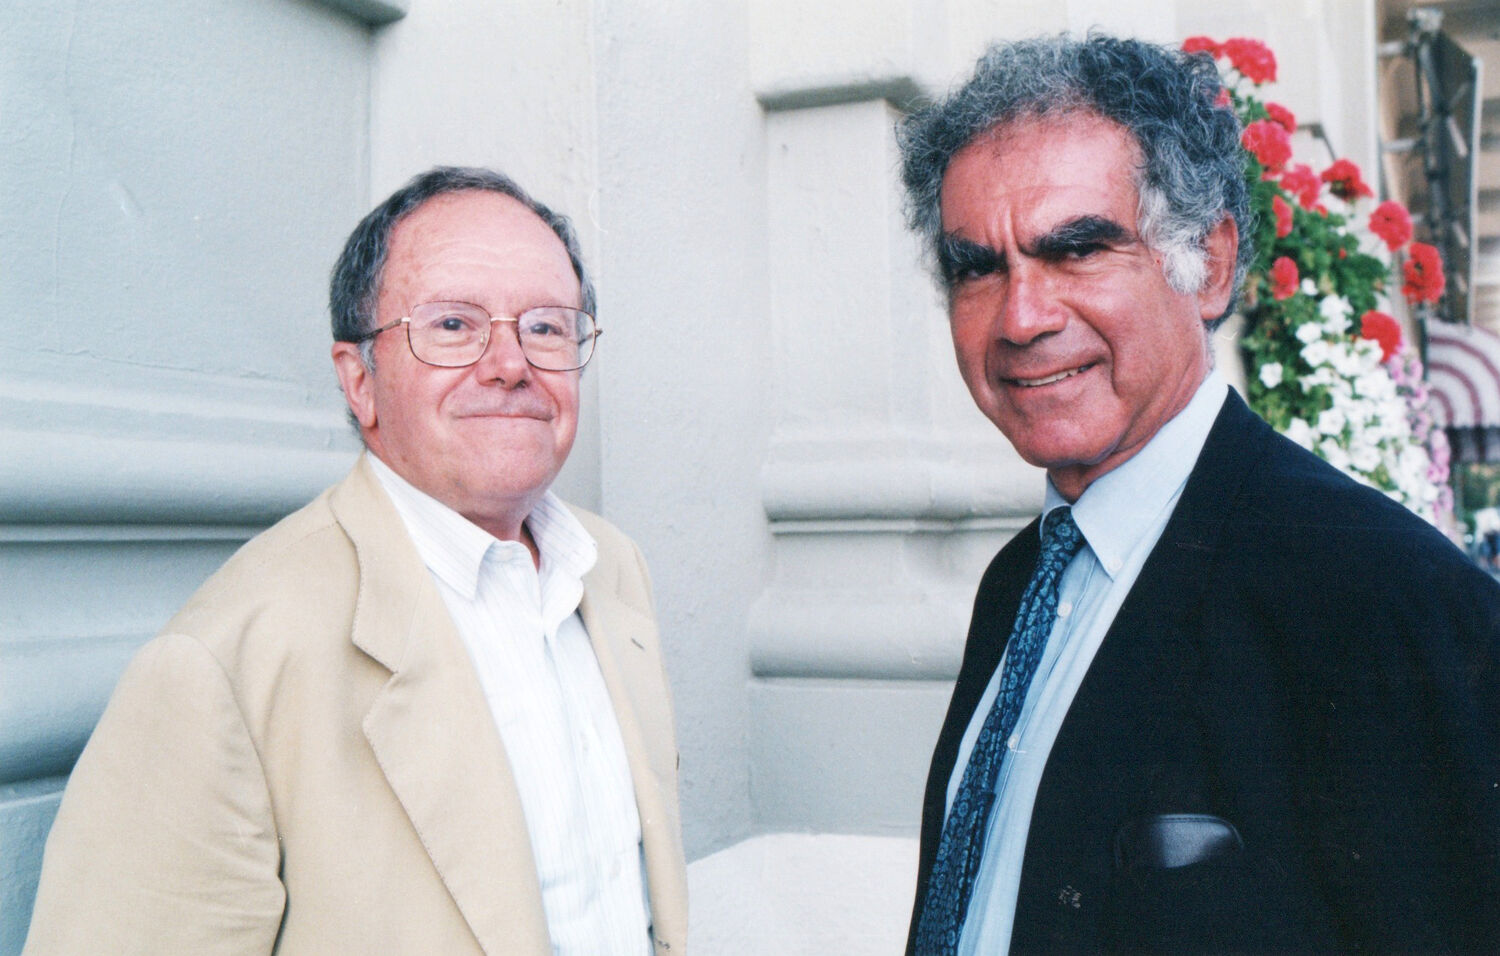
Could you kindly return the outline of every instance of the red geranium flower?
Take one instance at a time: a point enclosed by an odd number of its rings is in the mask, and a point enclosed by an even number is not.
[[[1391,251],[1399,250],[1413,236],[1413,224],[1409,213],[1401,203],[1393,200],[1387,200],[1376,207],[1369,218],[1368,224],[1370,231],[1382,239]]]
[[[1320,181],[1309,165],[1298,164],[1288,169],[1280,179],[1280,186],[1296,198],[1305,209],[1311,209],[1316,205],[1321,188]]]
[[[1242,134],[1242,145],[1256,157],[1268,173],[1275,173],[1280,171],[1291,157],[1292,153],[1289,135],[1284,127],[1277,123],[1267,120],[1261,120],[1249,124]]]
[[[1274,299],[1279,301],[1290,297],[1296,293],[1300,278],[1298,268],[1294,260],[1286,256],[1281,256],[1274,261],[1269,273],[1272,284],[1272,294]]]
[[[1357,198],[1373,196],[1373,192],[1363,180],[1358,166],[1348,159],[1338,159],[1324,171],[1319,178],[1330,184],[1330,189],[1334,194],[1347,201],[1351,201]]]
[[[1437,249],[1429,244],[1413,242],[1408,249],[1408,258],[1404,266],[1403,294],[1409,302],[1437,302],[1441,297],[1445,287],[1445,279],[1441,259]]]
[[[1232,38],[1225,41],[1219,48],[1219,53],[1227,57],[1234,68],[1256,85],[1276,80],[1277,63],[1272,52],[1263,42],[1250,38]]]
[[[1182,50],[1187,53],[1207,52],[1217,58],[1220,54],[1220,44],[1208,37],[1199,35],[1187,38],[1183,41]]]
[[[1370,310],[1363,314],[1360,321],[1360,337],[1378,342],[1381,347],[1382,353],[1382,362],[1387,361],[1399,350],[1402,342],[1402,330],[1396,319],[1386,313]]]
[[[1288,133],[1295,132],[1297,126],[1295,116],[1291,110],[1279,104],[1269,102],[1264,105],[1270,119],[1285,128]]]
[[[1293,226],[1293,211],[1290,205],[1283,200],[1280,195],[1275,195],[1271,201],[1276,222],[1276,238],[1284,238],[1291,233]]]

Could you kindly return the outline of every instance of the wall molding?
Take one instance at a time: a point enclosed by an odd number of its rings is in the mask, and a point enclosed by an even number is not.
[[[243,542],[266,528],[266,524],[217,524],[211,525],[189,524],[0,524],[0,544],[103,544],[222,541]]]
[[[994,553],[1041,510],[1043,485],[1037,469],[1024,463],[989,430],[953,428],[924,433],[903,425],[860,425],[841,429],[807,424],[778,428],[762,469],[762,499],[774,541],[775,571],[747,617],[751,671],[756,678],[903,681],[948,681],[957,676],[977,582]]]
[[[378,27],[393,22],[406,16],[410,8],[410,0],[314,0],[324,5],[367,24]]]
[[[902,591],[885,597],[862,591],[856,594],[821,591],[797,594],[771,589],[751,609],[748,623],[751,671],[758,678],[821,678],[887,680],[953,680],[958,672],[974,582],[968,582],[967,590],[948,593]]]
[[[773,438],[762,473],[762,500],[774,533],[963,531],[1013,528],[1015,518],[1040,512],[1043,488],[1037,470],[1000,445],[993,434],[908,435],[900,428],[821,430],[784,429]]]
[[[808,522],[835,520],[839,531],[866,529],[887,530],[889,522],[907,522],[908,530],[920,530],[923,524],[957,531],[972,522],[989,523],[1040,510],[1040,484],[1018,468],[998,467],[991,463],[945,461],[921,458],[871,458],[839,461],[767,463],[762,472],[763,504],[776,532],[817,528]]]
[[[767,113],[821,107],[883,99],[899,110],[910,111],[930,103],[933,97],[917,80],[908,75],[890,75],[841,76],[806,78],[773,83],[755,91],[757,101]]]
[[[358,442],[337,411],[313,408],[291,386],[210,379],[191,392],[116,385],[75,394],[52,382],[9,382],[0,386],[5,412],[0,428],[0,524],[53,526],[49,530],[6,528],[4,540],[182,540],[184,531],[167,531],[163,526],[193,525],[220,527],[214,538],[231,538],[248,526],[265,526],[301,506],[347,471],[358,452]],[[133,525],[134,529],[107,533],[83,525]]]
[[[124,667],[137,648],[153,636],[148,632],[46,635],[0,641],[0,693],[0,784],[10,784],[38,777],[68,773],[92,731]],[[66,696],[56,691],[61,687],[69,688]]]

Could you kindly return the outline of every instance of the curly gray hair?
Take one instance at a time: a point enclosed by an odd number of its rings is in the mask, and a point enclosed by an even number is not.
[[[1137,175],[1140,232],[1149,245],[1162,254],[1165,278],[1178,293],[1201,290],[1207,274],[1206,236],[1226,215],[1232,218],[1240,234],[1233,289],[1237,291],[1254,256],[1253,229],[1240,140],[1241,127],[1232,110],[1216,104],[1223,87],[1212,58],[1135,40],[1092,34],[1081,40],[1065,36],[1039,38],[994,45],[981,57],[971,78],[943,101],[910,115],[898,128],[910,224],[936,253],[942,238],[939,190],[952,155],[982,134],[1023,118],[1089,112],[1119,124],[1131,133],[1143,156]],[[1234,295],[1220,320],[1234,310]]]

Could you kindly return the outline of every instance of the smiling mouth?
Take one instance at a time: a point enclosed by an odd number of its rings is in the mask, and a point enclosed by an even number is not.
[[[549,410],[540,406],[516,404],[511,406],[491,407],[478,407],[463,409],[457,412],[457,417],[466,418],[486,418],[527,419],[545,421],[550,419]]]
[[[1092,368],[1097,363],[1089,363],[1078,367],[1040,378],[1004,378],[1005,383],[1026,388],[1037,388],[1055,383],[1077,375]]]

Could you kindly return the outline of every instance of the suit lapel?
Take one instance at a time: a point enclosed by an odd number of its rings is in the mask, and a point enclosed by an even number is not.
[[[649,694],[664,693],[658,655],[649,650],[657,641],[655,625],[649,618],[615,598],[611,590],[598,584],[589,576],[579,611],[588,633],[617,719],[632,779],[641,826],[650,896],[653,933],[658,952],[684,947],[688,915],[678,902],[687,899],[687,888],[682,883],[679,862],[682,857],[680,838],[667,800],[675,781],[662,779],[651,764],[650,752],[635,704]]]
[[[1254,468],[1266,428],[1231,391],[1214,423],[1168,523],[1119,610],[1070,709],[1053,754],[1066,742],[1072,743],[1068,728],[1077,714],[1092,706],[1107,709],[1147,709],[1142,695],[1169,693],[1166,680],[1138,684],[1139,669],[1121,667],[1123,654],[1192,667],[1197,658],[1208,585],[1220,550],[1223,526],[1246,475]]]
[[[392,673],[364,718],[363,729],[380,767],[450,893],[485,952],[550,954],[551,947],[523,811],[504,749],[470,660],[437,590],[368,465],[362,461],[334,494],[330,504],[357,549],[361,578],[352,629],[353,643]]]
[[[1231,389],[1208,436],[1169,521],[1116,616],[1078,695],[1104,689],[1112,672],[1106,655],[1113,653],[1112,644],[1141,640],[1140,635],[1150,635],[1161,644],[1157,652],[1170,658],[1197,653],[1207,586],[1220,550],[1224,522],[1232,510],[1246,475],[1254,468],[1264,436],[1270,432]],[[1115,687],[1114,693],[1139,696],[1139,688]]]

